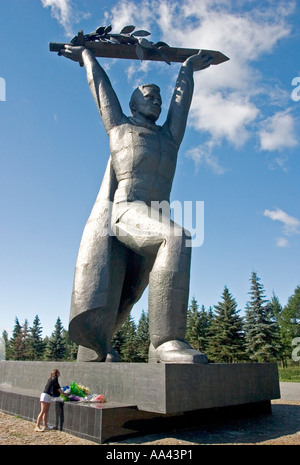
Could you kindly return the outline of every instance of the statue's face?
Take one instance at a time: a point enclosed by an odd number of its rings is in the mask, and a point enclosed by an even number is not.
[[[154,122],[158,119],[161,112],[161,108],[162,102],[160,93],[158,89],[154,87],[148,86],[147,87],[141,88],[139,92],[135,95],[134,102],[134,108],[136,113],[140,114],[150,120]]]

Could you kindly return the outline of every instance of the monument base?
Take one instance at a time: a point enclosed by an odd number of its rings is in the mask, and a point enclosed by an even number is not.
[[[207,413],[226,411],[229,416],[235,412],[252,413],[257,409],[261,412],[270,411],[270,400],[280,398],[279,383],[277,365],[272,363],[254,364],[213,364],[203,365],[104,363],[34,362],[0,361],[0,409],[6,413],[15,414],[34,422],[39,412],[39,397],[53,368],[58,368],[62,374],[59,380],[61,386],[68,385],[73,381],[89,387],[92,393],[103,394],[107,402],[103,404],[68,402],[63,404],[56,402],[50,410],[49,422],[69,433],[101,443],[110,439],[126,435],[150,433],[203,423]]]

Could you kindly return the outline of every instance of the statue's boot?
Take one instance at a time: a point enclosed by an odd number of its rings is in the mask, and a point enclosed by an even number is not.
[[[97,353],[93,350],[89,348],[79,345],[77,355],[76,361],[79,362],[98,362],[102,361]]]
[[[151,343],[149,351],[149,362],[182,363],[208,363],[207,356],[192,348],[184,339],[185,335],[189,289],[189,269],[187,265],[189,261],[189,255],[187,251],[186,256],[182,255],[179,271],[168,271],[163,269],[159,271],[152,270],[150,274],[149,299],[149,321],[150,339]]]
[[[205,364],[209,363],[207,356],[199,351],[192,348],[186,341],[182,340],[174,340],[163,343],[155,349],[153,345],[150,343],[148,363],[171,363],[194,364]]]
[[[118,353],[111,347],[113,346],[111,346],[105,360],[105,362],[120,362],[120,358]]]

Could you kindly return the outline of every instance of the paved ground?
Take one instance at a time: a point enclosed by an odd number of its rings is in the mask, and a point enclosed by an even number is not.
[[[266,415],[262,415],[240,419],[218,421],[211,424],[207,423],[196,428],[191,428],[166,434],[154,435],[145,436],[141,438],[132,438],[113,444],[129,444],[184,445],[192,444],[203,445],[236,445],[240,444],[247,445],[300,445],[300,402],[296,403],[280,403],[281,401],[275,401],[272,404],[272,414]]]
[[[281,383],[281,399],[272,401],[272,414],[262,415],[240,419],[224,419],[190,428],[160,434],[128,439],[122,441],[108,443],[112,445],[161,445],[180,446],[205,445],[300,445],[300,383]],[[55,431],[49,431],[42,433],[35,433],[33,423],[0,412],[0,445],[96,445],[95,443],[77,438],[66,433]]]
[[[300,401],[300,383],[298,383],[280,382],[281,399],[292,401]]]

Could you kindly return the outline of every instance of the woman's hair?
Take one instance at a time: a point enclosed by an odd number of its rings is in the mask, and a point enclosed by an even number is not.
[[[56,376],[58,375],[56,374],[60,372],[59,371],[58,369],[55,369],[51,371],[50,378],[52,378]]]

